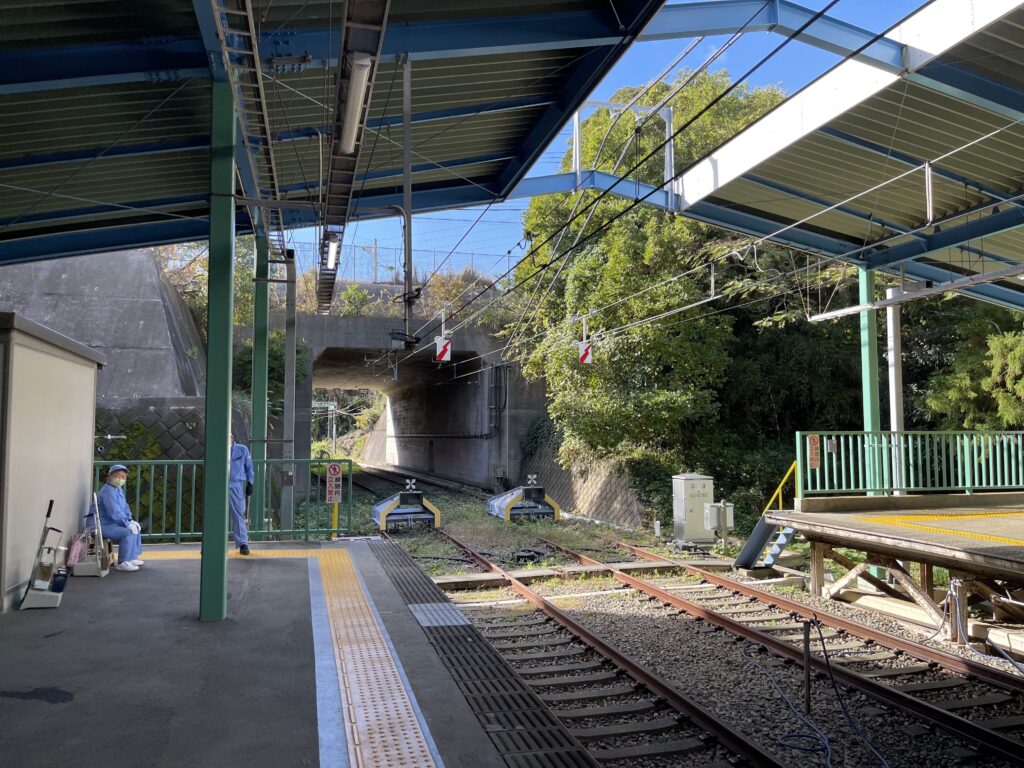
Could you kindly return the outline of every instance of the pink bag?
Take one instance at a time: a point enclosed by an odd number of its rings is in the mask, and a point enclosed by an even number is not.
[[[82,560],[86,550],[89,533],[84,532],[74,535],[66,557],[66,566],[72,567]]]

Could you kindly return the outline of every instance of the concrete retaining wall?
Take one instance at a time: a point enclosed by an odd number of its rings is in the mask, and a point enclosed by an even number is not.
[[[630,486],[625,470],[614,461],[599,461],[576,465],[567,470],[559,466],[555,458],[555,449],[549,445],[543,445],[536,453],[524,462],[523,475],[536,472],[539,482],[546,490],[567,512],[625,527],[643,527],[651,525],[653,514],[640,503]]]

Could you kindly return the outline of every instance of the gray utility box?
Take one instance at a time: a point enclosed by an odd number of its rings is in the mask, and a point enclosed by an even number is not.
[[[686,542],[697,543],[708,543],[716,541],[715,531],[705,527],[705,505],[713,502],[714,498],[713,478],[698,474],[680,474],[673,476],[673,534],[675,539]]]

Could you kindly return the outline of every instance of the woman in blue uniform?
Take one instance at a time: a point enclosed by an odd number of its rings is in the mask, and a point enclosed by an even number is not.
[[[124,488],[127,479],[128,471],[126,466],[118,464],[111,467],[103,487],[98,494],[99,517],[102,528],[102,534],[105,538],[118,543],[118,560],[115,566],[115,570],[131,572],[136,571],[144,564],[141,559],[141,525],[133,519],[131,511],[126,499]]]

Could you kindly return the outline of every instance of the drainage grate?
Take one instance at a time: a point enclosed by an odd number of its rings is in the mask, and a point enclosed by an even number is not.
[[[370,548],[422,627],[425,634],[465,697],[467,702],[509,768],[595,768],[598,764],[559,721],[509,664],[450,602],[444,594],[401,547],[389,542],[372,542]]]

